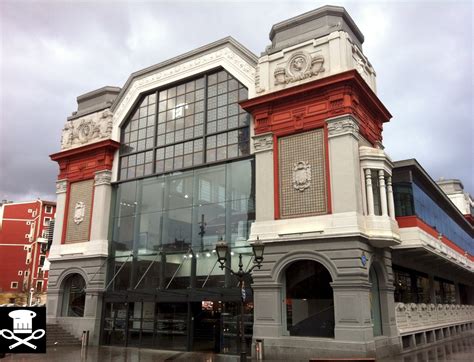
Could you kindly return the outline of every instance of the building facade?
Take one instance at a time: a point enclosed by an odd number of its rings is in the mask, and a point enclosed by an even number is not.
[[[382,129],[392,116],[376,95],[376,73],[361,49],[365,38],[347,12],[341,7],[326,6],[274,25],[270,33],[271,43],[259,57],[229,37],[132,74],[123,88],[105,87],[78,97],[78,109],[65,123],[60,151],[50,157],[59,164],[57,212],[48,289],[48,322],[61,324],[76,334],[90,329],[93,343],[229,353],[239,353],[238,335],[240,303],[245,304],[243,321],[248,350],[258,340],[263,340],[267,359],[380,356],[419,346],[471,328],[474,320],[473,299],[473,228],[417,163],[406,172],[420,177],[420,183],[404,178],[405,169],[392,161],[382,146]],[[214,245],[224,239],[231,248],[225,264],[236,269],[240,255],[245,269],[253,265],[251,245],[258,240],[265,244],[264,263],[240,291],[235,277],[219,268]],[[438,216],[431,220],[422,205],[431,199],[453,221],[442,231]],[[404,208],[397,192],[409,188],[414,206],[410,214],[399,214]],[[426,326],[420,316],[416,325],[409,324],[426,311],[444,313],[439,321],[435,315]],[[436,293],[425,296],[425,284],[431,282]],[[418,187],[429,195],[420,203]],[[428,267],[443,260],[443,270]],[[444,234],[432,236],[436,226]]]
[[[52,235],[56,206],[54,202],[39,200],[25,202],[2,202],[0,208],[0,304],[17,304],[22,305],[30,302],[30,290],[33,289],[33,303],[45,304],[48,276],[48,251]]]

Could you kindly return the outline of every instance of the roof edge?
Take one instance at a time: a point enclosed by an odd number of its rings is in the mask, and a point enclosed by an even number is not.
[[[133,81],[138,78],[166,67],[183,61],[198,54],[203,53],[227,44],[231,45],[240,51],[246,58],[246,60],[256,66],[259,58],[252,52],[232,37],[228,36],[190,51],[164,61],[138,71],[132,73],[129,77],[111,106],[111,110],[115,112],[115,110]]]
[[[362,45],[364,41],[364,36],[363,34],[354,21],[345,8],[341,6],[326,5],[321,7],[304,13],[288,19],[282,21],[273,25],[270,31],[269,35],[269,39],[272,40],[277,31],[280,31],[290,27],[293,27],[301,23],[313,20],[318,18],[324,15],[336,15],[341,16],[347,23],[358,39]]]

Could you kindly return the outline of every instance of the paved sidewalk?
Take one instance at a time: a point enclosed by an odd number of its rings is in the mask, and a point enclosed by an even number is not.
[[[148,362],[174,361],[207,362],[239,362],[239,356],[207,353],[189,352],[182,352],[161,350],[102,346],[100,347],[89,347],[83,352],[80,347],[49,347],[46,354],[10,354],[0,361],[30,361],[65,362]],[[469,333],[463,337],[449,340],[432,346],[407,353],[377,360],[377,362],[403,362],[452,361],[474,361],[474,333]],[[264,361],[271,362],[269,359]]]
[[[0,361],[36,361],[61,362],[138,362],[183,361],[210,362],[238,362],[240,357],[233,355],[226,355],[207,353],[170,351],[140,348],[131,348],[102,346],[98,347],[92,346],[83,351],[78,346],[65,346],[63,347],[47,347],[47,354],[10,354]]]

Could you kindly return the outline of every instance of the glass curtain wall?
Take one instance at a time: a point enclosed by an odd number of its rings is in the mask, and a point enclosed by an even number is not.
[[[474,253],[474,249],[472,242],[473,237],[455,221],[454,221],[450,215],[419,186],[415,183],[399,183],[394,185],[394,196],[396,216],[409,216],[416,215],[427,224],[433,227],[439,232],[458,245],[458,246],[472,254]]]
[[[224,285],[224,273],[217,265],[217,258],[214,252],[215,245],[218,240],[225,240],[235,251],[249,253],[243,259],[250,264],[250,251],[247,241],[251,223],[255,218],[253,171],[253,159],[241,161],[122,183],[116,186],[116,202],[113,225],[113,238],[111,255],[114,261],[114,275],[113,290],[157,288],[170,289],[188,288],[191,284],[191,273],[195,276],[194,287],[215,287]],[[233,258],[233,263],[237,263],[237,258]]]
[[[252,252],[247,242],[250,225],[255,220],[254,161],[250,154],[250,116],[237,104],[247,98],[247,89],[225,70],[217,70],[149,93],[141,98],[122,127],[119,174],[120,183],[114,185],[114,202],[108,277],[109,285],[105,296],[102,340],[109,345],[144,346],[180,350],[209,350],[226,353],[238,353],[237,319],[240,311],[241,294],[236,278],[219,268],[214,250],[217,241],[226,240],[231,250],[226,264],[238,270],[239,254],[243,256],[244,268],[248,269],[252,263]],[[253,313],[252,294],[249,281],[246,285],[245,317],[246,335],[249,349],[251,344]]]

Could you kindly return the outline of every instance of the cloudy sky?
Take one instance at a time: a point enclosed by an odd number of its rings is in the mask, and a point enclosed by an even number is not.
[[[269,43],[268,34],[272,24],[329,3],[345,6],[365,36],[364,50],[377,72],[378,95],[394,117],[384,130],[384,146],[393,159],[416,158],[435,180],[440,177],[461,179],[469,192],[474,196],[473,145],[473,41],[472,34],[473,10],[471,1],[461,2],[400,1],[396,2],[317,2],[272,1],[262,2],[213,2],[63,1],[22,1],[0,0],[0,198],[18,201],[38,197],[55,200],[55,180],[59,169],[47,156],[60,150],[60,133],[68,115],[77,108],[76,96],[106,85],[123,86],[130,73],[229,35],[258,55]]]

